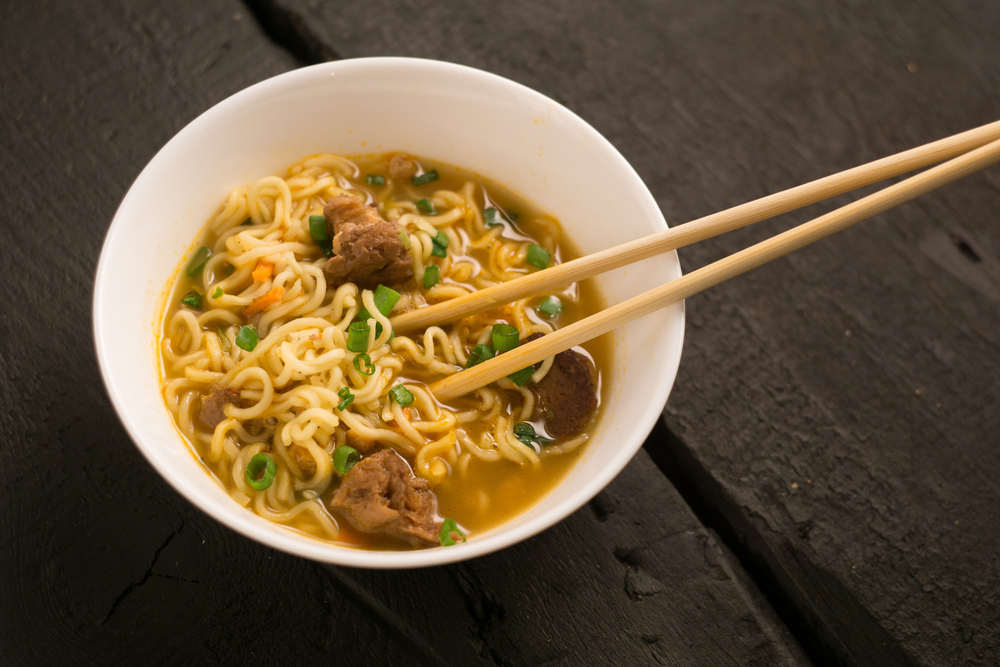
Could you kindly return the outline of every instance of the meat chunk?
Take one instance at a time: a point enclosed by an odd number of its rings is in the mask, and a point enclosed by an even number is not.
[[[348,195],[341,195],[330,200],[324,208],[328,229],[332,236],[332,248],[334,255],[328,261],[324,269],[331,288],[335,288],[346,282],[352,282],[362,289],[375,289],[380,283],[389,287],[409,281],[413,276],[412,261],[400,238],[400,227],[396,222],[386,221],[379,216],[377,210]]]
[[[411,178],[416,174],[417,168],[416,162],[402,154],[396,154],[391,159],[389,163],[389,169],[390,175],[393,179],[402,180],[406,180]]]
[[[367,205],[359,198],[349,195],[339,195],[328,200],[324,207],[324,214],[326,218],[328,232],[331,239],[346,225],[350,224],[364,226],[385,222],[374,206]]]
[[[385,532],[414,543],[437,544],[440,527],[436,520],[437,501],[426,480],[414,476],[407,463],[393,449],[384,449],[361,460],[345,476],[330,501],[331,508],[342,510],[353,527],[364,532]]]
[[[348,444],[364,456],[371,454],[381,448],[380,444],[375,440],[352,430],[348,430],[346,434]]]
[[[302,479],[310,479],[316,474],[317,468],[316,461],[307,448],[301,445],[292,445],[289,449],[289,453],[291,457],[297,465],[302,474]]]
[[[238,404],[241,391],[240,387],[222,387],[217,384],[213,384],[207,395],[201,397],[201,405],[198,415],[198,419],[201,424],[213,430],[220,423],[226,419],[224,409],[227,404]]]
[[[576,434],[586,427],[598,406],[598,399],[590,361],[583,355],[572,350],[566,350],[556,355],[553,365],[542,381],[536,386],[540,406],[544,411],[552,413],[552,417],[547,420],[545,426],[547,432],[554,437]]]

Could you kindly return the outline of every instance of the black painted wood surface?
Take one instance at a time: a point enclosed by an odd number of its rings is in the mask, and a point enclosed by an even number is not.
[[[336,56],[318,40],[285,50],[267,36],[294,35],[305,23],[279,6],[225,2],[49,2],[5,6],[0,17],[0,109],[3,155],[0,159],[0,243],[4,249],[0,275],[7,294],[0,318],[0,649],[2,665],[263,664],[656,665],[803,665],[810,664],[738,563],[700,522],[645,452],[593,502],[552,530],[504,552],[455,566],[408,572],[371,572],[326,567],[273,551],[222,528],[174,493],[139,455],[120,426],[104,393],[92,349],[90,311],[93,276],[104,233],[131,181],[163,143],[206,108],[249,84],[301,65],[301,59]]]
[[[688,301],[689,326],[681,372],[664,416],[671,435],[646,447],[710,524],[719,527],[815,659],[826,664],[1000,665],[1000,219],[1000,171],[995,167]],[[590,121],[624,153],[652,190],[669,221],[681,222],[1000,118],[1000,4],[980,1],[818,0],[742,3],[729,0],[595,3],[461,3],[459,8],[419,3],[280,1],[292,40],[316,58],[400,54],[453,60],[511,77],[558,99]],[[682,265],[689,271],[852,199],[845,197],[681,251]]]

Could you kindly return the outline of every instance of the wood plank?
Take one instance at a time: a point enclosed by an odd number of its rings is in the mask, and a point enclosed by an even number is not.
[[[994,168],[689,301],[688,340],[680,375],[665,418],[675,436],[668,448],[651,448],[665,466],[679,465],[692,493],[728,525],[759,573],[779,585],[800,634],[810,640],[814,657],[833,664],[995,664],[1000,651],[1000,522],[999,449],[1000,229],[994,222],[1000,201],[1000,175]],[[669,221],[684,221],[999,118],[996,90],[1000,79],[1000,5],[972,1],[863,3],[850,0],[746,4],[729,0],[595,3],[463,3],[460,8],[423,3],[341,2],[334,7],[300,0],[279,0],[311,33],[343,56],[404,55],[446,59],[493,71],[539,89],[580,113],[616,145],[650,186]],[[852,199],[847,197],[680,252],[689,271]]]
[[[180,499],[140,456],[120,426],[103,391],[93,353],[90,320],[92,278],[104,233],[128,185],[163,142],[206,107],[256,81],[294,67],[296,62],[269,41],[245,8],[236,2],[102,3],[92,0],[69,5],[45,1],[6,9],[0,25],[0,58],[6,63],[0,139],[3,143],[0,242],[7,249],[0,275],[8,291],[0,327],[0,499],[0,600],[0,661],[4,664],[185,664],[317,662],[334,659],[340,664],[580,664],[597,659],[614,664],[808,665],[755,589],[644,453],[595,501],[556,528],[514,548],[458,566],[411,572],[365,572],[326,567],[285,555],[235,535]]]

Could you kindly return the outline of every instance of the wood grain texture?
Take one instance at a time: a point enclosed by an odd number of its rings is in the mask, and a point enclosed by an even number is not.
[[[1000,654],[1000,447],[1000,334],[1000,175],[994,168],[690,300],[686,353],[665,417],[675,436],[665,457],[681,464],[692,490],[730,526],[746,557],[775,582],[817,658],[831,664],[996,665]],[[573,108],[612,141],[645,179],[669,221],[689,220],[1000,117],[1000,31],[1000,5],[972,0],[948,3],[850,0],[759,3],[630,1],[601,4],[467,2],[445,8],[427,3],[280,1],[342,56],[407,55],[445,59],[487,69],[534,87]],[[848,200],[844,198],[680,251],[683,266],[693,270]]]
[[[640,454],[610,488],[558,527],[510,550],[463,565],[412,572],[367,572],[328,568],[270,550],[223,528],[181,499],[148,465],[129,441],[105,395],[94,359],[90,317],[92,281],[104,233],[129,184],[163,143],[206,108],[249,84],[297,66],[295,61],[270,41],[245,7],[233,2],[40,2],[2,8],[0,51],[4,93],[0,98],[0,139],[6,149],[0,159],[0,242],[6,250],[0,273],[7,294],[0,320],[0,568],[0,659],[3,665],[263,664],[534,665],[619,664],[808,665],[768,605],[645,454]]]

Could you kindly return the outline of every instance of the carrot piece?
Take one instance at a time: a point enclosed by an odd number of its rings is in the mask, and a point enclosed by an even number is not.
[[[411,417],[411,409],[408,407],[403,409],[403,414],[408,421]]]
[[[262,282],[272,275],[273,264],[259,261],[252,274],[253,278],[255,282]]]
[[[284,287],[279,286],[272,289],[263,295],[254,300],[243,310],[243,314],[247,316],[251,316],[259,312],[270,305],[281,301],[284,293]]]

